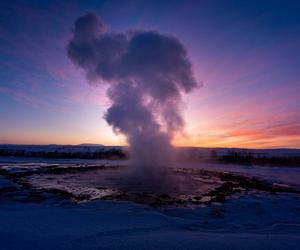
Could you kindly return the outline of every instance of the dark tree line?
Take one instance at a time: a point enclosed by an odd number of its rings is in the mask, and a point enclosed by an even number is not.
[[[298,156],[274,156],[268,157],[265,155],[259,155],[250,153],[246,154],[242,154],[235,152],[232,153],[228,155],[225,155],[219,158],[220,161],[226,163],[231,163],[247,165],[256,165],[285,166],[296,166],[300,167],[300,157]]]
[[[88,159],[125,159],[128,157],[127,156],[122,150],[118,149],[111,149],[99,151],[89,152],[90,151],[84,152],[75,152],[69,151],[71,152],[61,151],[34,151],[18,150],[4,149],[0,149],[0,156],[8,156],[27,157],[48,158],[67,158]]]

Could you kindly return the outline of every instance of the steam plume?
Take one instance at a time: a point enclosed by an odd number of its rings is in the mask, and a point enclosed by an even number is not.
[[[121,133],[126,136],[134,165],[139,166],[141,171],[147,171],[151,174],[154,167],[168,164],[172,159],[172,148],[171,141],[175,133],[180,132],[184,126],[184,122],[180,110],[182,102],[181,97],[182,93],[187,93],[193,90],[197,85],[191,69],[191,65],[184,47],[177,38],[154,31],[129,31],[125,33],[118,33],[109,30],[95,13],[90,12],[76,19],[73,32],[73,36],[67,47],[67,52],[70,59],[85,71],[87,78],[90,82],[103,82],[111,84],[107,93],[112,103],[105,115],[106,120],[116,133]]]

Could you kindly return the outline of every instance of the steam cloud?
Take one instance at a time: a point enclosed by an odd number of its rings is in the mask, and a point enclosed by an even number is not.
[[[129,31],[125,33],[119,33],[111,31],[105,26],[99,16],[92,12],[90,12],[76,19],[73,32],[73,36],[67,47],[67,52],[70,59],[85,71],[87,78],[90,82],[103,82],[111,84],[107,93],[112,103],[105,115],[106,120],[116,133],[120,133],[126,136],[134,165],[147,174],[153,173],[153,169],[166,165],[172,160],[172,149],[171,141],[175,133],[182,131],[184,127],[184,122],[180,111],[182,102],[181,97],[182,93],[187,93],[193,90],[197,85],[191,69],[191,65],[184,47],[177,38],[154,31]]]

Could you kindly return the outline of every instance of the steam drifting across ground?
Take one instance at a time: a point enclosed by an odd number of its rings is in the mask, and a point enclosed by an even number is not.
[[[197,84],[192,72],[191,65],[184,47],[177,38],[154,31],[129,31],[125,33],[116,32],[109,30],[98,16],[92,11],[76,19],[74,27],[73,36],[67,47],[68,56],[74,63],[84,70],[89,82],[104,83],[110,84],[107,94],[112,102],[104,117],[113,130],[126,136],[132,159],[132,165],[135,166],[139,177],[148,176],[151,182],[161,183],[166,181],[161,173],[161,167],[168,165],[172,162],[172,149],[171,141],[175,133],[182,132],[185,124],[181,114],[182,94],[187,93],[196,88]]]

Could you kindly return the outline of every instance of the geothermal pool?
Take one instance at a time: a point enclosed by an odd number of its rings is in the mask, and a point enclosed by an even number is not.
[[[32,161],[28,159],[24,162],[19,158],[16,163],[12,160],[0,163],[1,179],[14,184],[1,190],[2,196],[8,199],[23,201],[22,199],[30,201],[46,200],[50,193],[78,203],[87,202],[94,200],[107,200],[130,201],[155,206],[182,206],[203,205],[215,202],[221,203],[233,197],[250,195],[256,193],[284,194],[288,193],[296,196],[300,195],[299,168],[284,168],[230,165],[202,163],[195,164],[179,163],[172,167],[162,167],[160,172],[157,168],[155,176],[140,171],[138,175],[132,171],[127,161],[66,161],[38,162],[37,158]]]

